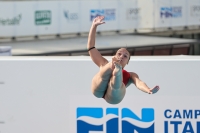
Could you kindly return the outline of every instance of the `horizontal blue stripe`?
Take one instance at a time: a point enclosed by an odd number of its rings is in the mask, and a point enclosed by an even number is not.
[[[97,118],[102,118],[103,116],[103,109],[101,108],[79,108],[81,107],[77,108],[77,118],[81,117],[82,116],[87,116]]]

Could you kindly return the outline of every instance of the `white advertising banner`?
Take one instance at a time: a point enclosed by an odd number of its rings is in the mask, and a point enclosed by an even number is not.
[[[149,95],[139,90],[132,84],[126,90],[126,94],[121,103],[114,105],[109,104],[102,98],[96,98],[91,91],[91,81],[93,77],[99,70],[89,57],[17,57],[4,57],[0,58],[0,133],[53,133],[57,132],[62,133],[135,133],[200,133],[200,108],[199,104],[200,98],[199,96],[200,92],[198,85],[200,77],[199,73],[200,57],[192,58],[180,56],[172,57],[137,57],[133,56],[124,70],[137,73],[141,80],[145,82],[151,89],[156,85],[160,85],[160,90],[155,94]],[[110,61],[112,57],[105,57]]]
[[[90,15],[95,16],[99,15],[103,15],[105,17],[104,20],[106,24],[103,26],[99,27],[99,30],[102,31],[118,30],[119,26],[119,6],[118,1],[100,1],[99,4],[100,4],[100,8],[98,9],[92,9],[92,7],[90,7],[91,9]]]
[[[0,1],[0,37],[13,37],[14,35],[14,28],[15,26],[19,26],[21,23],[22,18],[21,14],[16,14],[15,11],[15,6],[13,2],[8,2]]]
[[[16,9],[15,14],[21,14],[21,18],[20,25],[15,27],[15,36],[32,36],[37,35],[35,23],[35,16],[34,12],[38,5],[37,2],[33,1],[25,1],[27,2],[23,1],[24,2],[20,1],[16,1],[18,2],[14,2],[16,7],[15,9],[15,11]]]
[[[137,4],[137,0],[127,0],[129,1],[120,0],[119,3],[118,9],[119,11],[119,20],[118,18],[119,24],[119,30],[133,29],[133,30],[138,28],[139,21],[141,20],[141,10],[138,6]]]
[[[189,0],[185,1],[187,2],[187,26],[189,26],[200,25],[200,0]]]
[[[119,8],[119,15],[120,19],[118,20],[120,25],[119,24],[119,28],[120,30],[135,29],[142,29],[151,28],[151,30],[154,26],[154,7],[153,3],[154,4],[153,0],[147,0],[149,1],[143,0],[129,0],[125,1],[121,0],[119,2],[118,10]]]
[[[89,32],[90,28],[92,24],[93,19],[98,15],[100,14],[95,10],[99,10],[100,8],[99,1],[80,1],[80,9],[81,7],[80,12],[81,10],[80,15],[81,16],[80,19],[81,23],[80,24],[80,32]],[[99,26],[97,30],[99,31]]]
[[[118,19],[118,1],[81,1],[81,32],[89,32],[89,30],[91,26],[93,19],[98,16],[102,15],[106,18],[103,20],[107,23],[102,26],[99,26],[97,30],[98,31],[102,31],[117,30],[119,26]]]
[[[186,26],[186,1],[184,0],[167,0],[169,1],[163,0],[156,0],[155,3],[155,28],[166,27],[168,28],[169,27]]]
[[[172,5],[171,0],[155,0],[154,16],[154,18],[155,28],[166,27],[171,27],[172,25],[172,15],[170,9],[171,11],[171,7]]]
[[[37,30],[37,35],[45,35],[54,34],[58,34],[59,27],[60,23],[59,24],[60,19],[59,10],[59,1],[38,1],[38,7],[35,9],[34,14],[34,20],[35,26]]]
[[[172,12],[172,27],[181,27],[179,26],[183,27],[187,25],[187,4],[186,0],[172,0],[172,8],[171,6]]]
[[[154,10],[155,6],[154,4],[154,0],[138,0],[138,7],[140,10],[140,14],[141,18],[139,19],[137,27],[140,29],[150,29],[154,28]]]
[[[121,0],[99,1],[83,0],[85,1],[11,1],[7,2],[3,1],[0,2],[0,37],[10,37],[42,35],[52,35],[61,34],[76,33],[89,32],[93,19],[97,16],[101,15],[105,16],[105,20],[106,24],[98,27],[97,31],[106,31],[134,29],[141,29],[164,28],[182,27],[186,26],[199,25],[200,19],[200,0],[132,0],[127,0],[125,1]]]
[[[81,17],[80,14],[81,10],[80,12],[80,1],[60,1],[59,13],[60,17],[59,24],[60,25],[59,28],[59,32],[60,34],[71,33],[76,33],[80,32],[81,19],[79,18]],[[84,20],[84,15],[83,18]]]

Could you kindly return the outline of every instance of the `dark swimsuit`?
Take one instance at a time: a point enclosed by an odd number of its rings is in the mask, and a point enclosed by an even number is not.
[[[123,78],[123,82],[125,86],[128,84],[130,77],[130,73],[123,69],[122,72]],[[103,98],[105,97],[106,91],[105,92]]]

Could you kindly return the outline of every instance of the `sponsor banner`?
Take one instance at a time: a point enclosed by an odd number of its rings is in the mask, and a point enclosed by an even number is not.
[[[150,29],[154,28],[154,9],[155,5],[154,4],[154,0],[147,0],[149,1],[143,0],[138,0],[138,7],[141,18],[140,18],[138,23],[137,26],[140,29]]]
[[[200,23],[200,0],[187,0],[187,24],[188,26],[193,25],[199,25]]]
[[[118,9],[119,11],[119,29],[122,30],[131,29],[133,30],[138,28],[138,24],[141,19],[141,8],[139,8],[137,4],[137,0],[126,1],[120,0],[119,3]]]
[[[105,16],[105,20],[106,24],[103,25],[98,27],[97,31],[105,31],[114,30],[118,30],[119,25],[118,20],[118,2],[116,1],[81,1],[81,32],[89,32],[89,30],[91,26],[93,19],[98,16],[101,15]]]
[[[118,21],[119,21],[119,24],[120,30],[135,29],[153,28],[154,24],[153,23],[154,18],[153,13],[153,0],[145,1],[147,0],[140,0],[122,1],[123,0],[119,1],[119,17],[120,17]]]
[[[172,0],[172,9],[171,7],[172,11],[172,18],[171,16],[172,22],[172,27],[181,27],[179,26],[185,27],[187,24],[187,16],[186,12],[187,12],[186,0]]]
[[[50,25],[52,20],[52,14],[50,10],[37,10],[39,11],[35,11],[35,25]]]
[[[16,11],[15,10],[16,14],[21,14],[21,20],[20,25],[15,27],[16,31],[15,29],[15,36],[32,36],[37,35],[35,24],[35,18],[34,9],[36,9],[38,5],[37,6],[37,2],[32,1],[26,2],[28,1],[20,2],[22,1],[18,2],[20,1],[16,2],[15,1],[16,9],[15,7]]]
[[[167,27],[167,28],[172,26],[172,19],[171,19],[173,16],[172,12],[173,8],[171,4],[171,0],[155,0],[155,6],[154,13],[155,17],[154,18],[155,28]]]
[[[80,12],[80,2],[78,1],[60,1],[60,5],[59,10],[60,19],[59,23],[60,23],[59,29],[59,33],[61,34],[70,33],[76,33],[80,32],[81,19],[79,18],[81,17],[80,14],[81,10]]]
[[[116,105],[111,105],[104,102],[100,102],[100,100],[90,97],[76,96],[71,97],[70,110],[70,121],[71,125],[70,128],[70,132],[77,133],[99,132],[100,133],[189,133],[200,133],[200,108],[196,102],[200,100],[200,97],[189,97],[185,96],[181,97],[175,96],[164,96],[160,97],[155,95],[153,96],[142,96],[126,97],[120,104]]]
[[[14,28],[15,26],[19,26],[21,23],[22,19],[22,15],[20,12],[19,14],[15,13],[14,7],[15,7],[14,3],[12,2],[2,2],[1,0],[0,5],[0,37],[14,36]]]
[[[194,25],[199,25],[200,19],[200,0],[156,0],[130,0],[125,2],[122,0],[118,1],[47,1],[32,1],[0,2],[0,37],[27,36],[39,35],[60,34],[70,33],[89,32],[91,25],[93,20],[96,16],[101,15],[105,16],[105,20],[106,24],[98,27],[97,31],[121,30],[134,29],[148,29],[166,27],[166,28],[171,27],[180,27]]]
[[[91,9],[90,12],[90,20],[93,21],[94,19],[95,18],[99,16],[104,16],[104,18],[105,16],[104,21],[112,21],[116,20],[116,9],[112,8],[114,9]]]
[[[99,30],[101,31],[118,30],[119,26],[119,6],[121,5],[118,5],[118,1],[100,1],[99,3],[100,7],[99,9],[91,8],[90,11],[90,21],[92,21],[96,16],[101,15],[105,16],[105,19],[104,19],[106,23],[103,27],[102,25]]]
[[[173,27],[182,26],[186,26],[186,1],[181,0],[177,0],[173,1],[172,0],[168,1],[160,0],[156,0],[155,7],[155,26],[156,28],[165,27]]]
[[[34,24],[37,30],[37,35],[43,35],[54,34],[58,34],[60,16],[58,14],[59,6],[59,2],[55,1],[48,1],[48,5],[47,7],[47,2],[43,1],[37,1],[38,5],[36,9],[35,9],[33,13],[34,13]]]
[[[80,12],[81,10],[80,14],[81,18],[79,19],[81,19],[80,28],[80,32],[89,32],[90,28],[92,24],[91,17],[91,10],[100,9],[100,6],[99,1],[80,1]],[[100,25],[97,29],[98,32],[101,27]]]

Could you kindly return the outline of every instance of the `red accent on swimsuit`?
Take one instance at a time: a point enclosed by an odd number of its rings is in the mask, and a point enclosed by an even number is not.
[[[128,82],[130,77],[130,73],[123,69],[122,71],[123,77],[123,82],[125,85],[126,86]]]

